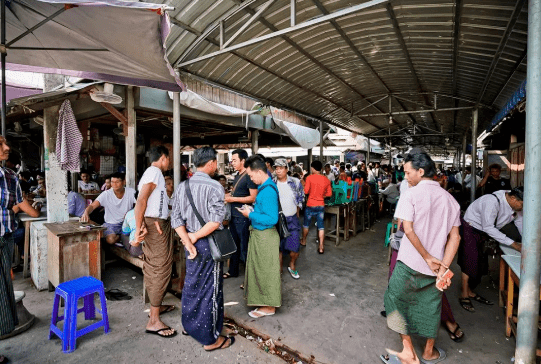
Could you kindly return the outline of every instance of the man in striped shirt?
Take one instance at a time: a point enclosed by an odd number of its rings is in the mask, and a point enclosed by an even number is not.
[[[23,199],[21,188],[15,173],[11,170],[6,168],[0,167],[0,206],[1,210],[0,221],[0,337],[4,336],[12,332],[18,323],[13,286],[10,272],[14,246],[14,242],[12,234],[16,228],[16,223],[15,214],[12,208],[16,207],[34,217],[39,216],[39,211],[34,210],[27,201]],[[5,138],[0,135],[0,162],[5,161],[9,158],[9,154],[10,148]],[[0,363],[8,360],[0,355]]]

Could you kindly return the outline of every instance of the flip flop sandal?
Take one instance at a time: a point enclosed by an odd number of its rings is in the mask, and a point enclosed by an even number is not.
[[[228,272],[223,274],[223,278],[224,280],[232,277],[231,274],[229,274]]]
[[[173,329],[174,331],[174,333],[170,335],[163,335],[159,333],[164,331],[171,330],[171,328],[170,327],[166,327],[158,330],[145,330],[145,333],[156,335],[165,338],[171,338],[177,335],[177,331]]]
[[[118,300],[129,300],[133,298],[127,294],[129,293],[121,291],[118,289],[112,289],[110,290],[105,292],[106,298],[113,301]]]
[[[226,349],[232,346],[235,342],[235,338],[233,337],[229,337],[221,336],[225,338],[221,345],[215,348],[211,349],[203,349],[208,352],[209,352],[221,349]],[[224,347],[225,343],[229,341],[230,343],[230,345],[226,347]]]
[[[459,325],[457,323],[457,326],[453,333],[447,326],[445,323],[445,328],[449,334],[450,339],[456,342],[461,342],[463,339],[465,335],[465,333],[461,330]],[[462,334],[460,336],[456,333],[460,330]],[[453,337],[454,335],[454,339]]]
[[[446,359],[446,354],[444,350],[437,347],[434,348],[440,353],[439,358],[431,360],[427,360],[422,358],[423,357],[419,357],[421,363],[426,364],[435,364],[440,362]]]
[[[189,335],[184,329],[183,331],[182,329],[181,334],[185,336],[189,336]]]
[[[240,285],[239,289],[240,288],[242,290],[244,290],[244,285]]]
[[[475,308],[473,306],[470,298],[459,298],[459,302],[462,307],[469,312],[475,312]]]
[[[478,302],[482,303],[486,305],[494,305],[494,303],[488,300],[477,294],[476,295],[476,296],[470,298]]]
[[[0,356],[0,364],[5,364],[9,363],[9,359],[8,358],[4,356]]]
[[[249,312],[249,316],[253,318],[261,318],[267,316],[271,316],[275,314],[275,312],[270,313],[262,312],[264,311],[260,311],[257,308]]]
[[[384,355],[380,355],[380,359],[384,362],[382,363],[391,364],[401,364],[401,362],[399,358],[395,355],[388,354]]]

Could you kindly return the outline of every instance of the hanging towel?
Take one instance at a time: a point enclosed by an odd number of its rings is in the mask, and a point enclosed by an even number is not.
[[[56,149],[56,156],[62,170],[67,170],[73,172],[80,172],[80,159],[79,155],[83,139],[76,122],[76,119],[69,100],[65,100],[61,106],[59,114]]]

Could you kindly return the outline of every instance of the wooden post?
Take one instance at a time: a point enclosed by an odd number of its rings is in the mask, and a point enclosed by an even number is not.
[[[126,95],[126,106],[128,123],[127,127],[126,143],[126,186],[132,188],[136,189],[136,170],[137,166],[136,141],[137,136],[136,131],[136,115],[134,107],[134,86],[127,86]]]
[[[252,136],[251,140],[252,144],[252,155],[254,155],[258,153],[259,146],[258,142],[259,134],[259,130],[252,130]]]

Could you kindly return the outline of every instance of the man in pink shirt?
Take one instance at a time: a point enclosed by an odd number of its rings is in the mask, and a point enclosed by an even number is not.
[[[444,351],[434,346],[440,322],[442,297],[442,292],[436,288],[436,279],[441,278],[452,262],[459,246],[460,207],[450,194],[440,187],[439,183],[433,180],[436,170],[435,166],[429,155],[417,149],[406,156],[404,168],[407,179],[412,187],[402,194],[395,216],[403,221],[405,235],[402,239],[397,259],[397,263],[385,295],[385,303],[388,327],[400,334],[403,344],[403,349],[400,353],[388,351],[392,355],[379,357],[385,363],[419,364],[421,362],[437,363],[447,357]],[[417,355],[413,346],[411,336],[413,334],[428,338],[421,359]],[[443,286],[445,290],[450,283],[450,279],[446,279]]]

